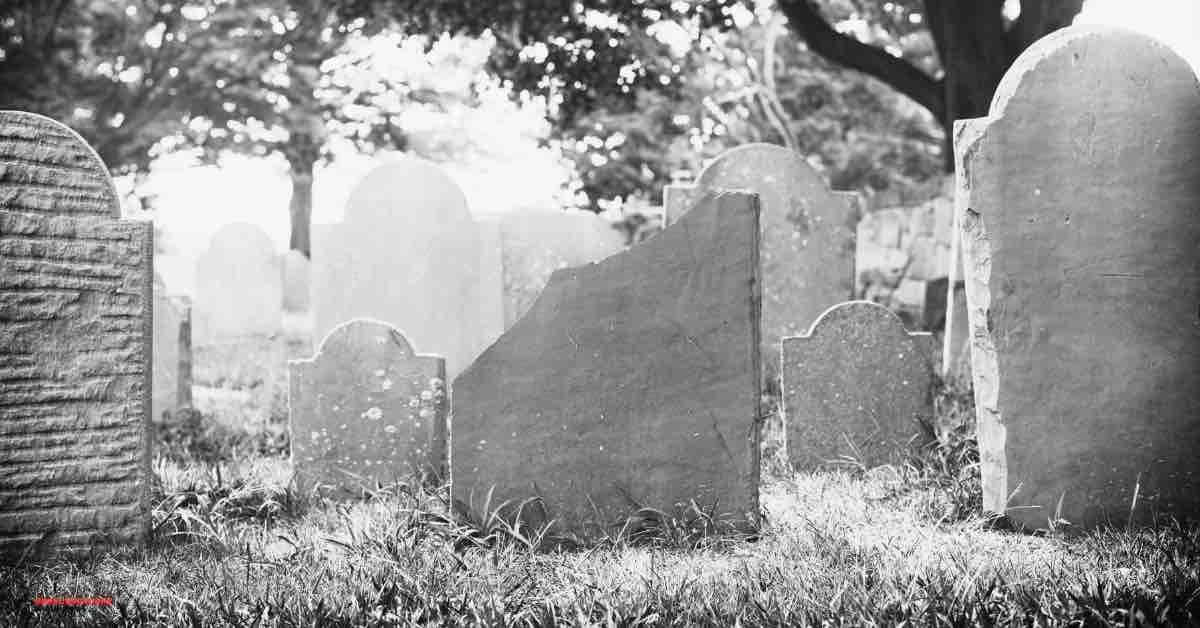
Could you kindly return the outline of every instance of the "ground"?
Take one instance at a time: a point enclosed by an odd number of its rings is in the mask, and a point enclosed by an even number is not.
[[[735,535],[702,513],[644,513],[598,546],[583,548],[507,524],[482,505],[470,522],[447,519],[444,491],[406,486],[381,487],[359,501],[332,502],[289,489],[282,371],[270,365],[279,355],[269,342],[197,352],[197,405],[202,411],[160,426],[154,468],[158,480],[151,544],[92,560],[0,568],[0,625],[130,625],[336,626],[383,625],[895,625],[1200,625],[1200,528],[1165,524],[1155,530],[1073,533],[1069,529],[1034,535],[1009,531],[978,514],[978,480],[970,422],[970,396],[951,386],[938,395],[937,443],[902,468],[866,469],[852,462],[812,473],[792,473],[768,445],[761,496],[765,522],[758,536]],[[113,606],[35,607],[31,600],[39,596],[111,597]],[[285,353],[301,356],[312,348],[292,338]]]

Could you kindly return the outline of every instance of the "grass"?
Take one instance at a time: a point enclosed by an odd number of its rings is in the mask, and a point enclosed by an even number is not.
[[[401,484],[376,488],[363,500],[336,502],[292,491],[284,446],[262,446],[264,421],[231,428],[228,420],[201,413],[160,429],[153,539],[145,549],[129,549],[79,562],[59,562],[0,570],[0,626],[48,625],[323,626],[445,625],[533,626],[546,625],[655,626],[692,625],[794,626],[799,625],[1060,625],[1083,626],[1200,625],[1200,530],[1171,524],[1152,530],[1110,530],[1069,537],[1057,534],[1034,536],[999,530],[979,513],[977,449],[973,442],[969,393],[946,385],[937,398],[937,420],[927,426],[932,443],[901,468],[870,469],[852,465],[794,475],[777,456],[765,456],[761,500],[767,521],[758,536],[732,533],[715,514],[692,504],[671,513],[646,509],[633,514],[624,529],[585,549],[542,530],[516,526],[496,514],[514,505],[481,501],[467,517],[449,517],[445,491]],[[111,596],[111,607],[33,607],[35,596]],[[247,410],[231,406],[221,410],[237,417]]]

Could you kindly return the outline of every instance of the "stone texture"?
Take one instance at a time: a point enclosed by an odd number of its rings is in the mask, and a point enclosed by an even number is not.
[[[607,221],[593,213],[582,211],[548,211],[527,210],[500,215],[499,220],[503,266],[504,328],[509,329],[525,314],[541,292],[554,270],[596,262],[623,250],[625,246],[622,234]]]
[[[191,406],[191,306],[189,298],[168,295],[166,287],[156,274],[153,289],[154,302],[153,319],[154,332],[153,345],[153,405],[152,417],[155,422],[171,416],[181,408]]]
[[[664,186],[663,191],[663,221],[664,227],[674,222],[694,205],[701,195],[701,191],[694,184],[680,183],[675,183]]]
[[[405,157],[376,166],[351,192],[342,224],[321,228],[321,240],[314,242],[313,264],[314,334],[319,339],[340,323],[359,317],[375,318],[394,326],[420,346],[445,357],[448,373],[452,376],[472,361],[485,344],[484,326],[479,323],[480,283],[480,238],[461,190],[439,167],[421,159]]]
[[[927,332],[909,333],[898,316],[879,304],[858,300],[834,306],[821,315],[807,334],[782,340],[782,368],[783,408],[789,462],[798,470],[808,470],[849,458],[867,466],[902,463],[905,452],[921,435],[920,421],[932,421],[933,349],[932,336]]]
[[[143,542],[149,527],[149,421],[151,409],[152,277],[152,228],[149,222],[121,221],[118,199],[105,166],[82,138],[61,124],[34,114],[0,111],[0,400],[0,562],[12,564],[24,556],[35,559],[55,555],[81,555],[105,548]]]
[[[239,221],[223,226],[212,236],[208,248],[197,261],[193,315],[193,340],[198,345],[219,344],[244,337],[273,335],[281,329],[283,297],[280,264],[270,238],[256,225]]]
[[[794,151],[770,144],[748,144],[729,150],[705,168],[697,179],[697,184],[715,189],[745,189],[758,194],[762,203],[763,345],[764,364],[771,378],[778,366],[779,341],[783,337],[801,333],[827,308],[852,297],[854,286],[854,231],[858,221],[858,196],[852,193],[830,192],[824,180]]]
[[[1003,79],[987,118],[959,122],[955,142],[959,162],[962,238],[985,507],[1028,527],[1043,528],[1057,515],[1077,526],[1161,522],[1166,515],[1194,520],[1200,512],[1200,267],[1200,141],[1200,86],[1189,64],[1165,46],[1144,35],[1117,29],[1072,26],[1046,37],[1024,52]]]
[[[308,312],[311,306],[311,264],[309,259],[300,252],[295,250],[289,250],[281,256],[282,307],[285,311],[300,313]]]
[[[293,463],[298,488],[305,494],[320,484],[351,492],[402,481],[445,478],[447,463],[447,423],[444,360],[439,356],[418,355],[400,331],[380,321],[356,319],[338,326],[324,339],[313,359],[289,361],[289,412]]]
[[[621,523],[639,504],[668,511],[694,498],[701,506],[714,503],[736,523],[749,528],[757,524],[759,380],[758,208],[755,196],[744,193],[708,194],[693,209],[654,238],[595,264],[555,271],[533,307],[454,382],[452,433],[453,496],[458,507],[478,509],[493,486],[492,505],[541,495],[547,511],[526,511],[531,518],[550,516],[561,526],[587,538]]]

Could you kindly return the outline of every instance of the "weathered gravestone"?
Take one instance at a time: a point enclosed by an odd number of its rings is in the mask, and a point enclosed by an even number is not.
[[[987,118],[959,122],[955,134],[964,192],[960,209],[985,507],[1028,527],[1044,528],[1058,516],[1078,526],[1153,522],[1158,515],[1193,519],[1200,514],[1200,251],[1200,85],[1188,64],[1165,46],[1145,36],[1112,28],[1072,27],[1047,36],[1023,53],[1004,77]]]
[[[282,306],[285,311],[292,312],[308,312],[310,308],[311,276],[310,259],[298,250],[290,250],[281,255],[281,277],[283,296]]]
[[[0,560],[10,564],[27,556],[83,554],[106,547],[141,543],[149,527],[151,371],[152,227],[149,222],[120,220],[119,201],[105,166],[82,138],[61,124],[34,114],[0,111],[0,492]]]
[[[664,227],[674,222],[693,206],[702,192],[696,185],[687,183],[672,183],[663,187],[663,221]]]
[[[504,300],[504,328],[510,328],[526,313],[541,292],[554,270],[596,262],[625,249],[624,240],[620,232],[604,219],[591,212],[569,211],[526,210],[500,215],[499,220],[503,268]]]
[[[349,198],[343,223],[324,227],[313,257],[314,334],[320,338],[340,323],[363,316],[384,321],[420,340],[424,348],[444,356],[450,376],[462,369],[483,349],[484,331],[478,320],[480,251],[478,234],[461,190],[438,166],[420,159],[406,157],[377,166],[356,186]]]
[[[758,199],[747,193],[707,194],[689,214],[650,240],[595,264],[556,271],[532,308],[453,383],[452,456],[453,496],[458,507],[478,510],[493,487],[492,505],[540,495],[546,509],[526,509],[531,520],[548,517],[585,538],[620,522],[639,505],[670,512],[693,499],[704,508],[713,504],[734,523],[751,528],[757,521],[759,376]]]
[[[154,334],[153,345],[153,420],[158,421],[170,416],[180,409],[191,405],[191,306],[189,298],[169,296],[166,292],[166,287],[156,274],[153,289],[154,304],[153,317]]]
[[[282,325],[282,281],[279,261],[270,238],[256,225],[240,222],[222,226],[212,237],[208,248],[199,258],[196,269],[196,292],[193,310],[193,337],[196,345],[218,344],[253,336],[269,336],[278,332]]]
[[[933,337],[927,332],[909,333],[898,316],[882,305],[862,300],[835,305],[820,316],[805,336],[783,338],[781,376],[788,457],[794,469],[809,470],[828,463],[855,461],[866,466],[903,462],[904,453],[922,436],[921,424],[933,419]]]
[[[763,355],[768,375],[778,367],[779,340],[784,337],[803,333],[807,325],[829,307],[852,298],[854,282],[855,229],[858,221],[858,196],[852,193],[830,192],[824,180],[794,151],[770,144],[749,144],[727,151],[703,170],[697,179],[697,185],[720,189],[746,189],[759,195],[762,205]]]
[[[292,458],[298,487],[305,493],[322,484],[351,491],[414,478],[437,479],[446,477],[447,436],[444,361],[441,357],[417,354],[403,334],[388,324],[375,320],[356,319],[338,326],[324,339],[313,359],[289,361],[289,393]]]

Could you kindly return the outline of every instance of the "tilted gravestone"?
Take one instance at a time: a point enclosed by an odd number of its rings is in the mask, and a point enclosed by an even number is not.
[[[1166,516],[1195,519],[1200,513],[1200,268],[1200,84],[1189,65],[1167,47],[1146,36],[1118,29],[1076,26],[1048,35],[1023,53],[1002,80],[987,118],[958,122],[955,146],[960,161],[962,246],[972,340],[972,356],[985,507],[1027,527],[1044,528],[1059,517],[1077,526],[1152,522]]]
[[[704,169],[697,179],[697,185],[720,189],[746,189],[759,195],[762,204],[763,354],[768,374],[778,367],[779,340],[784,337],[803,333],[807,325],[829,307],[852,298],[854,286],[854,242],[859,210],[857,194],[830,191],[822,177],[811,168],[798,153],[776,145],[748,144],[727,151]]]
[[[376,166],[351,192],[342,223],[321,228],[319,247],[314,245],[313,263],[314,333],[318,339],[342,322],[361,317],[378,319],[403,330],[429,350],[444,356],[451,376],[466,366],[483,349],[485,328],[479,323],[479,236],[462,191],[438,166],[417,158],[405,157]]]
[[[624,249],[624,238],[610,223],[593,213],[582,211],[565,211],[525,210],[499,216],[503,270],[504,296],[504,328],[509,328],[527,312],[542,290],[554,270],[599,261]]]
[[[271,336],[282,328],[282,284],[279,260],[269,237],[257,225],[239,222],[225,225],[212,236],[209,246],[197,261],[193,318],[193,338],[196,345],[220,344],[254,336]]]
[[[478,511],[493,488],[492,505],[540,495],[545,508],[525,510],[532,521],[547,517],[586,539],[619,524],[640,505],[670,512],[693,499],[703,508],[713,504],[735,524],[751,528],[757,521],[759,376],[758,205],[753,194],[707,194],[696,207],[672,226],[638,246],[594,264],[555,271],[533,308],[453,382],[452,455],[453,494],[457,508]]]
[[[810,470],[826,464],[851,461],[868,466],[903,462],[905,453],[921,441],[922,422],[929,423],[933,417],[933,344],[930,332],[909,333],[898,316],[882,305],[863,300],[835,305],[819,317],[806,335],[783,338],[781,375],[788,458],[795,469]]]
[[[191,405],[191,306],[189,298],[169,296],[166,287],[156,274],[153,289],[154,302],[153,319],[154,332],[153,347],[153,369],[154,377],[152,418],[156,421],[168,418],[180,409]]]
[[[320,484],[350,491],[419,478],[433,481],[446,477],[447,434],[445,386],[445,364],[442,357],[416,354],[408,340],[395,328],[378,320],[354,319],[337,327],[323,340],[313,359],[289,361],[289,410],[293,464],[299,489],[306,493]]]
[[[63,125],[35,114],[0,111],[0,400],[0,561],[11,564],[26,556],[79,555],[103,548],[141,543],[149,527],[150,474],[152,229],[150,222],[121,220],[118,198],[105,165],[81,137]]]

